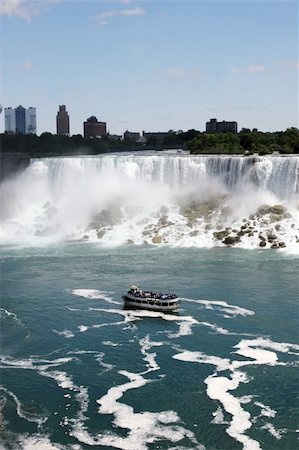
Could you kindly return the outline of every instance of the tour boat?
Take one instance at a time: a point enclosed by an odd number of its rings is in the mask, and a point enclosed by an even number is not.
[[[180,305],[180,301],[177,295],[167,293],[163,294],[150,291],[145,291],[141,290],[138,286],[132,285],[128,291],[122,298],[124,302],[125,307],[132,309],[143,309],[152,311],[165,312],[175,312],[179,310]]]

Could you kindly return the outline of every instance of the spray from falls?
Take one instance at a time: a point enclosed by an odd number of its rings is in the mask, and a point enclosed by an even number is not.
[[[42,242],[46,240],[68,239],[97,241],[107,245],[132,244],[162,244],[188,246],[210,246],[235,245],[248,248],[263,247],[299,249],[299,156],[260,157],[196,156],[177,154],[136,154],[131,154],[33,159],[29,167],[16,178],[3,182],[0,188],[0,242]]]

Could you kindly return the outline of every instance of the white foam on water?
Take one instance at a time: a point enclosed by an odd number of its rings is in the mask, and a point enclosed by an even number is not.
[[[15,313],[9,311],[4,308],[1,307],[0,310],[0,318],[4,318],[7,317],[12,319],[16,321],[17,322],[21,323],[21,321],[17,316]]]
[[[101,343],[106,346],[110,346],[114,347],[121,346],[123,345],[120,343],[115,343],[111,341],[102,341]]]
[[[80,355],[85,354],[98,354],[98,352],[97,351],[89,350],[76,350],[68,352],[68,354]]]
[[[252,395],[245,395],[241,397],[239,397],[239,400],[242,405],[243,404],[247,404],[251,402],[254,396]]]
[[[195,320],[190,320],[181,322],[179,325],[179,331],[176,333],[169,333],[166,335],[170,338],[178,338],[182,336],[192,335],[192,327],[194,324],[198,324],[198,322],[194,319]]]
[[[228,330],[218,326],[215,324],[210,323],[206,322],[199,322],[199,325],[205,326],[209,328],[210,328],[217,333],[221,334],[230,335],[236,335],[236,333],[228,331]]]
[[[246,374],[238,369],[242,367],[257,365],[266,365],[270,366],[279,365],[285,365],[286,363],[279,362],[277,352],[293,354],[290,350],[298,350],[299,346],[295,344],[275,342],[265,338],[259,338],[248,340],[242,340],[235,346],[238,350],[233,352],[249,359],[242,361],[232,361],[226,358],[221,358],[207,355],[201,352],[182,351],[172,357],[178,360],[199,363],[210,364],[215,366],[215,372],[204,380],[207,385],[207,394],[211,399],[220,401],[225,411],[233,416],[226,431],[234,439],[242,443],[244,450],[256,450],[261,448],[259,443],[246,435],[245,433],[252,425],[255,420],[251,420],[251,415],[240,406],[251,401],[252,396],[248,396],[239,398],[233,396],[230,392],[237,389],[240,383],[247,383],[251,381]],[[261,416],[270,417],[275,417],[276,411],[265,405],[260,402],[256,402],[255,405],[261,407]],[[217,376],[218,371],[230,370],[230,378],[222,376]],[[276,437],[282,433],[276,431],[270,423],[266,429],[274,435],[276,432]]]
[[[103,300],[109,303],[116,304],[120,304],[121,302],[116,301],[109,295],[110,293],[106,291],[103,291],[91,289],[73,289],[75,290],[71,290],[72,294],[82,297],[95,300]]]
[[[0,390],[4,392],[6,392],[4,393],[12,398],[13,398],[14,402],[15,402],[17,415],[23,419],[27,420],[25,421],[36,423],[40,428],[48,419],[48,417],[41,417],[35,414],[27,412],[26,413],[22,407],[22,403],[21,402],[15,394],[3,386],[0,386]]]
[[[233,347],[239,349],[233,353],[235,353],[243,356],[247,358],[251,358],[253,361],[235,361],[231,364],[236,368],[248,365],[259,365],[263,364],[272,365],[284,365],[287,363],[278,362],[278,357],[275,352],[287,353],[291,350],[299,350],[299,345],[295,344],[274,342],[268,339],[262,338],[257,338],[250,340],[242,340],[236,345]]]
[[[87,331],[91,329],[96,329],[106,327],[122,325],[128,322],[125,317],[125,320],[123,321],[112,322],[99,324],[94,324],[89,326],[83,325],[81,325],[77,326],[78,329],[80,333],[86,332]],[[99,309],[93,308],[89,308],[89,310],[101,311]],[[103,309],[102,311],[104,311]]]
[[[74,360],[74,358],[59,358],[52,360],[34,358],[24,359],[16,359],[12,357],[8,357],[6,356],[0,355],[0,367],[3,368],[30,369],[28,370],[46,370],[51,367],[56,367]]]
[[[206,309],[215,309],[226,314],[229,317],[234,317],[240,315],[242,316],[253,315],[255,314],[254,311],[240,307],[235,305],[231,305],[224,301],[202,300],[197,300],[193,299],[183,298],[184,301],[189,302],[205,305]]]
[[[141,320],[143,318],[160,318],[166,321],[173,322],[181,323],[179,326],[179,331],[176,333],[169,333],[168,336],[170,338],[175,338],[187,335],[192,334],[191,327],[194,325],[199,324],[199,322],[191,316],[181,316],[174,314],[166,314],[162,312],[143,310],[125,310],[107,309],[103,309],[89,308],[97,311],[105,312],[122,315],[125,319],[125,323],[137,320]],[[104,325],[102,323],[99,327]]]
[[[53,329],[53,333],[54,332],[57,334],[66,338],[71,338],[75,336],[73,332],[70,330],[56,331],[58,330]]]
[[[143,375],[152,371],[155,371],[160,369],[160,367],[157,363],[155,359],[156,358],[156,354],[155,352],[151,353],[147,352],[153,347],[159,347],[163,345],[163,343],[161,342],[157,342],[151,341],[148,335],[146,336],[139,341],[139,343],[141,347],[141,352],[144,356],[143,360],[147,362],[147,371],[141,373]]]
[[[83,325],[81,325],[77,327],[80,333],[82,333],[88,330],[90,327]]]
[[[105,356],[105,353],[101,353],[103,352],[99,353],[95,356],[95,360],[100,364],[103,369],[102,374],[111,370],[115,367],[115,365],[109,364],[104,362],[103,360]]]
[[[114,425],[121,428],[129,430],[127,437],[124,438],[110,434],[102,435],[93,438],[85,432],[74,430],[73,435],[78,439],[90,445],[105,445],[126,450],[147,450],[147,443],[152,443],[161,440],[169,440],[173,442],[178,442],[186,437],[199,448],[204,449],[197,441],[193,433],[177,424],[180,420],[176,412],[172,411],[164,411],[156,413],[147,412],[139,413],[135,413],[132,407],[117,401],[129,390],[139,388],[150,382],[139,374],[136,374],[125,371],[118,372],[127,377],[130,381],[122,385],[116,386],[109,389],[106,395],[102,396],[97,402],[100,406],[99,411],[100,414],[114,414]],[[148,340],[145,345],[149,345]]]
[[[60,450],[67,449],[71,450],[71,446],[62,446],[58,444],[54,444],[51,442],[49,437],[41,435],[23,435],[17,437],[17,442],[15,443],[19,446],[15,448],[17,449],[26,450]]]
[[[183,352],[173,355],[173,358],[184,362],[188,362],[201,363],[213,365],[216,367],[216,371],[230,370],[231,366],[231,361],[228,359],[215,356],[207,355],[201,352],[187,351],[183,351]]]
[[[58,386],[64,389],[74,390],[75,386],[72,380],[72,377],[67,374],[66,372],[58,371],[40,371],[40,374],[44,376],[45,377],[51,378],[55,380]]]
[[[216,411],[212,413],[213,417],[215,418],[211,420],[212,425],[213,424],[227,424],[228,422],[224,420],[224,416],[222,408],[219,406],[218,406]]]
[[[286,431],[285,429],[276,430],[274,426],[270,423],[267,423],[260,428],[269,432],[269,433],[277,439],[279,440],[281,439],[283,434],[287,432]]]
[[[254,402],[254,406],[255,405],[261,408],[260,416],[262,416],[274,418],[276,415],[277,411],[274,410],[270,408],[270,407],[259,402]]]
[[[258,442],[250,438],[244,434],[252,425],[250,418],[250,414],[242,408],[240,401],[228,392],[237,389],[240,383],[248,382],[248,378],[244,372],[236,371],[231,374],[231,379],[224,377],[217,377],[213,375],[209,376],[205,381],[207,385],[207,394],[211,399],[218,400],[221,402],[226,412],[232,415],[232,419],[229,424],[229,426],[226,430],[227,433],[236,440],[242,443],[244,450],[253,450],[261,448]]]

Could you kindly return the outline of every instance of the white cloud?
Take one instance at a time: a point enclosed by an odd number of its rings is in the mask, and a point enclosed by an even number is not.
[[[146,13],[146,11],[142,8],[136,6],[136,7],[132,9],[128,9],[122,10],[119,12],[119,15],[126,16],[138,16],[145,15]]]
[[[27,21],[30,22],[34,17],[47,11],[50,4],[58,3],[63,0],[42,0],[44,1],[38,0],[0,0],[0,15],[4,15],[10,17],[18,17]]]
[[[136,6],[135,8],[127,9],[113,10],[107,11],[97,15],[93,16],[93,20],[99,25],[102,26],[107,24],[109,19],[115,16],[124,16],[128,17],[133,16],[141,16],[146,15],[146,13],[145,9]]]
[[[258,73],[265,72],[265,67],[261,65],[250,65],[244,69],[246,72],[253,73]]]
[[[32,63],[28,61],[26,62],[22,65],[23,69],[27,70],[31,70],[32,68]]]
[[[186,78],[196,78],[201,77],[203,76],[201,72],[201,71],[194,69],[188,69],[190,70],[175,68],[171,68],[166,70],[162,73],[166,76],[173,78],[181,79]]]
[[[232,73],[239,75],[243,73],[262,73],[266,71],[266,70],[265,66],[256,64],[253,64],[243,68],[236,68],[232,69]]]

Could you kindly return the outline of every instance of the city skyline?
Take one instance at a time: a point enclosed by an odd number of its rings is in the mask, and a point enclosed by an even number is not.
[[[237,1],[194,1],[156,2],[122,0],[85,2],[69,1],[1,0],[0,15],[2,34],[1,60],[3,68],[0,103],[5,107],[22,104],[34,105],[38,111],[37,134],[47,131],[56,134],[57,105],[67,105],[70,118],[70,134],[83,134],[83,121],[92,115],[107,123],[107,131],[111,134],[122,134],[127,130],[134,132],[196,129],[204,132],[206,121],[215,116],[220,121],[237,121],[240,128],[257,128],[262,131],[279,131],[298,124],[298,2],[268,1],[255,2]],[[4,114],[0,115],[0,132],[4,132]]]

